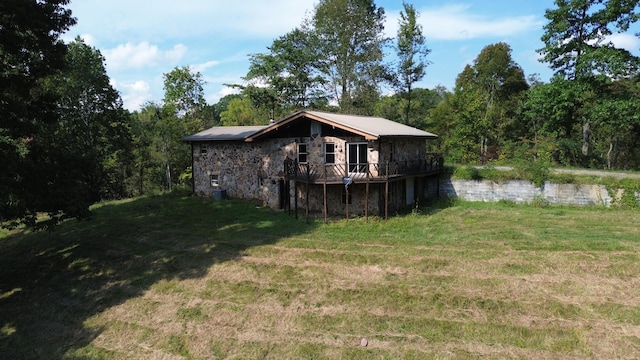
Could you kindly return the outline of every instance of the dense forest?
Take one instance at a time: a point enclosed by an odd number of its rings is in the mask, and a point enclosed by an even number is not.
[[[77,21],[66,7],[69,0],[5,0],[0,3],[0,155],[3,168],[0,172],[0,220],[9,225],[49,226],[67,218],[89,218],[89,205],[104,199],[122,198],[187,186],[190,182],[190,151],[180,138],[212,126],[264,124],[303,108],[383,117],[439,134],[440,138],[428,150],[443,154],[447,162],[460,164],[532,162],[550,166],[574,166],[607,169],[640,169],[640,59],[609,41],[612,35],[626,32],[638,19],[638,0],[555,0],[555,7],[547,10],[540,55],[555,73],[549,83],[542,83],[535,74],[526,75],[512,57],[509,43],[488,44],[457,77],[453,89],[415,87],[427,75],[430,51],[414,6],[405,2],[395,38],[384,37],[385,11],[372,0],[320,0],[301,25],[274,40],[264,53],[250,54],[250,66],[241,84],[229,84],[238,90],[213,104],[205,103],[202,75],[188,67],[178,67],[164,75],[164,98],[132,113],[124,109],[119,94],[110,83],[102,53],[79,38],[67,44],[60,38]],[[383,95],[382,89],[393,89],[393,95]],[[40,214],[48,214],[47,221],[39,221]]]

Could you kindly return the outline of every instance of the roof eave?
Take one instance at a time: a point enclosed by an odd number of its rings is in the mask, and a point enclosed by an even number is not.
[[[431,135],[385,135],[379,137],[381,138],[412,138],[430,140],[438,139],[438,135],[433,134]]]
[[[370,133],[341,124],[310,113],[303,110],[284,118],[270,126],[247,137],[245,141],[251,142],[271,132],[279,130],[280,127],[288,124],[302,117],[306,117],[313,120],[359,135],[363,136],[367,140],[378,140],[381,135]]]

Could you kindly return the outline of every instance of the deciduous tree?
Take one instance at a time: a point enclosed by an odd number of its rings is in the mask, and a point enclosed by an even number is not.
[[[57,93],[46,87],[45,80],[65,67],[66,46],[59,37],[75,23],[70,10],[65,8],[69,0],[38,1],[34,0],[5,0],[0,3],[0,118],[0,156],[2,163],[0,174],[0,218],[14,220],[32,225],[36,224],[38,213],[43,212],[51,214],[52,223],[68,217],[85,217],[89,215],[88,207],[90,200],[78,189],[74,189],[74,183],[65,176],[65,168],[57,165],[64,163],[61,150],[55,145],[43,142],[42,136],[51,124],[55,124],[59,118]]]
[[[59,104],[60,120],[43,137],[47,142],[66,147],[67,151],[75,155],[77,163],[87,163],[85,168],[76,167],[74,171],[70,172],[66,175],[83,181],[91,192],[92,202],[105,198],[121,198],[127,196],[125,186],[126,169],[131,153],[131,139],[127,112],[123,109],[120,95],[112,86],[107,75],[104,60],[99,50],[88,45],[79,37],[68,45],[69,50],[66,57],[67,67],[58,75],[53,77],[47,82],[59,95]]]
[[[321,0],[316,6],[310,25],[316,37],[318,49],[323,61],[320,68],[327,82],[330,97],[337,102],[342,112],[372,112],[374,104],[370,103],[372,90],[377,91],[380,84],[388,76],[382,64],[383,56],[383,47],[388,40],[383,35],[385,15],[384,9],[376,6],[373,0]],[[357,98],[361,103],[353,103]]]
[[[423,34],[421,25],[417,23],[418,13],[412,5],[403,2],[404,11],[401,11],[400,16],[396,47],[398,59],[394,85],[403,101],[403,119],[405,124],[409,126],[412,109],[413,89],[414,84],[422,79],[425,76],[427,63],[426,57],[430,52],[425,43],[425,38]]]
[[[230,101],[226,110],[221,113],[221,121],[224,126],[243,126],[264,124],[268,123],[269,119],[265,117],[262,120],[252,104],[250,99],[246,97],[237,98]]]
[[[463,148],[468,152],[472,141],[479,145],[480,151],[474,152],[484,160],[496,154],[489,154],[489,146],[501,147],[505,141],[517,139],[520,134],[516,125],[520,103],[524,96],[528,87],[523,71],[511,57],[511,47],[505,43],[497,43],[485,47],[471,65],[467,65],[457,78],[454,93],[443,106],[449,106],[453,114],[451,120],[455,121],[455,126],[450,127],[452,134],[439,134],[448,138],[452,144],[464,144]],[[460,161],[467,161],[475,157],[470,154],[460,154]]]
[[[321,87],[325,82],[318,71],[320,55],[314,45],[312,33],[301,29],[295,29],[275,40],[272,45],[268,47],[269,53],[251,55],[250,61],[251,65],[245,79],[249,84],[244,91],[245,95],[249,96],[254,104],[259,107],[266,108],[274,118],[296,110],[309,107],[317,108],[326,97]]]
[[[178,179],[190,176],[189,167],[191,163],[191,158],[187,149],[181,140],[184,136],[203,130],[212,124],[213,120],[206,117],[206,103],[204,95],[202,75],[198,72],[194,72],[188,67],[177,67],[168,73],[164,74],[164,103],[161,110],[153,118],[155,122],[155,146],[163,158],[166,188],[171,190]]]

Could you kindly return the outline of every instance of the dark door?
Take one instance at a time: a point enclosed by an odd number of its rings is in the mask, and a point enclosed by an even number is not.
[[[281,178],[278,183],[279,187],[279,209],[286,209],[288,196],[288,190],[285,181]]]

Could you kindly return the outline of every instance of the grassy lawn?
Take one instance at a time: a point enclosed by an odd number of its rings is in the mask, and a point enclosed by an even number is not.
[[[312,359],[539,358],[572,359],[635,358],[640,352],[640,211],[615,209],[516,206],[509,204],[457,204],[424,208],[421,213],[395,217],[388,221],[356,219],[308,224],[284,213],[261,208],[249,203],[167,195],[104,204],[98,207],[93,221],[64,223],[52,233],[0,232],[0,358],[5,359]]]

